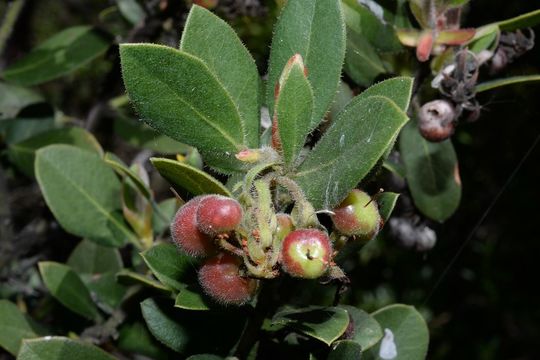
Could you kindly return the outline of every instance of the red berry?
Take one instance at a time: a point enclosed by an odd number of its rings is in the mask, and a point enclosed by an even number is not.
[[[203,197],[195,197],[180,208],[177,212],[171,226],[171,233],[173,241],[186,253],[192,256],[208,256],[215,252],[216,247],[215,246],[212,237],[200,231],[197,226],[196,216],[198,207],[202,198]]]
[[[326,233],[315,229],[302,229],[293,231],[285,237],[282,247],[282,257],[281,262],[284,270],[293,277],[307,278],[312,279],[317,278],[324,274],[330,265],[332,250],[331,241]]]
[[[197,223],[200,230],[211,235],[215,235],[229,232],[237,228],[242,219],[242,209],[239,203],[234,199],[219,195],[207,195],[202,198],[197,210]]]
[[[363,240],[370,240],[379,231],[381,220],[376,201],[373,201],[368,194],[355,188],[342,202],[334,211],[332,218],[335,229],[341,233],[350,236],[354,235]]]
[[[201,267],[198,273],[199,282],[206,293],[218,302],[224,304],[242,305],[249,301],[255,293],[258,285],[258,280],[241,276],[240,271],[241,259],[235,256],[225,253],[220,253],[215,257],[208,259]]]

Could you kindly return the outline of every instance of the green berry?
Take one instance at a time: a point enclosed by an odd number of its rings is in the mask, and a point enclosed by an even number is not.
[[[284,270],[289,274],[294,277],[313,279],[322,276],[327,270],[331,261],[332,252],[331,241],[326,233],[315,229],[301,229],[293,231],[287,235],[283,241],[281,263]]]
[[[369,240],[377,234],[380,228],[381,222],[381,217],[379,212],[377,203],[366,193],[355,188],[342,202],[338,207],[333,210],[334,214],[332,217],[335,229],[342,234],[350,236],[355,236],[363,240]]]

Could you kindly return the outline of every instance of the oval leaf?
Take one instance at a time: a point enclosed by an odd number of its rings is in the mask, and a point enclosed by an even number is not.
[[[349,323],[349,315],[345,309],[334,307],[326,307],[310,306],[310,307],[299,309],[289,309],[278,312],[272,319],[272,326],[287,326],[306,335],[319,340],[329,345],[340,337],[346,330]]]
[[[49,39],[34,49],[24,57],[4,70],[3,77],[10,82],[20,85],[26,86],[35,85],[60,77],[84,65],[105,52],[109,46],[109,40],[92,28],[88,26],[76,26],[64,30]]]
[[[22,345],[20,352],[17,357],[17,360],[59,360],[74,359],[97,360],[114,360],[115,358],[96,346],[80,341],[76,341],[64,337],[49,336],[42,338],[29,340],[25,340]]]
[[[123,269],[115,275],[117,279],[120,284],[131,285],[142,285],[142,286],[166,293],[170,293],[171,291],[170,289],[154,279],[140,274],[135,272]]]
[[[370,96],[383,96],[394,102],[402,111],[407,112],[410,102],[414,80],[412,77],[394,77],[375,84],[365,90],[351,101],[350,105],[362,100]]]
[[[194,5],[191,9],[184,29],[180,45],[180,50],[187,52],[203,60],[225,88],[236,105],[245,125],[247,133],[246,145],[251,148],[258,147],[260,118],[259,113],[261,96],[259,92],[260,86],[260,80],[254,60],[234,31],[226,22],[202,7]]]
[[[39,269],[44,282],[51,293],[53,297],[69,309],[80,315],[89,319],[95,319],[98,315],[97,309],[91,298],[90,294],[79,276],[68,266],[59,263],[51,262],[39,262]]]
[[[69,257],[66,264],[72,268],[75,271],[81,274],[100,274],[110,272],[117,272],[121,270],[123,266],[120,254],[116,249],[99,245],[94,242],[87,240],[82,240],[72,252]]]
[[[120,200],[120,183],[112,170],[96,154],[68,145],[51,145],[37,151],[35,166],[36,177],[46,202],[60,224],[69,232],[82,237],[86,237],[103,245],[110,246],[122,246],[129,239],[134,242],[138,241],[125,225],[118,211],[121,207]]]
[[[299,168],[295,178],[306,194],[308,198],[317,209],[325,208],[330,209],[342,200],[374,166],[392,143],[402,127],[408,120],[407,115],[393,102],[387,98],[379,96],[372,96],[352,103],[344,109],[323,137],[315,146],[306,159]]]
[[[332,349],[328,355],[327,360],[360,360],[362,357],[362,347],[357,342],[350,340],[343,340],[335,342],[332,346]]]
[[[269,110],[274,108],[274,87],[286,63],[294,54],[299,53],[303,58],[308,71],[308,79],[313,88],[314,96],[314,104],[311,128],[315,128],[324,117],[336,93],[340,81],[341,69],[345,54],[345,26],[340,0],[288,0],[275,27],[270,56],[267,92],[267,102]]]
[[[13,355],[16,356],[23,340],[38,337],[45,331],[29,317],[22,313],[16,305],[6,300],[0,300],[0,346]]]
[[[30,89],[23,87],[2,82],[0,82],[0,119],[15,117],[20,110],[29,105],[39,103],[45,101],[42,95]]]
[[[209,194],[219,194],[231,197],[229,190],[216,179],[202,171],[185,163],[163,158],[151,158],[150,160],[162,176],[172,183],[186,190],[194,195]]]
[[[540,8],[531,12],[523,14],[513,18],[497,22],[496,25],[498,25],[501,30],[506,31],[515,31],[515,30],[534,26],[540,24]]]
[[[307,136],[310,130],[310,123],[312,115],[313,103],[313,92],[304,72],[304,68],[301,57],[298,54],[289,60],[279,81],[279,93],[276,101],[275,108],[274,121],[277,121],[282,150],[285,161],[288,165],[293,165],[304,145]]]
[[[241,170],[242,164],[233,156],[239,151],[246,147],[247,129],[232,99],[216,77],[202,61],[192,55],[164,46],[149,44],[122,44],[120,50],[123,76],[127,92],[144,121],[160,132],[184,143],[197,147],[209,164],[224,171]]]
[[[155,338],[168,347],[180,353],[194,353],[208,351],[210,338],[213,352],[220,353],[228,351],[238,339],[245,322],[238,312],[230,309],[225,312],[210,311],[206,312],[196,312],[181,310],[173,307],[168,303],[160,302],[150,298],[141,303],[141,309],[148,328]],[[228,324],[224,332],[224,324]]]
[[[185,278],[187,273],[194,269],[194,262],[192,258],[178,251],[178,250],[174,245],[162,243],[154,246],[140,254],[155,276],[165,285],[176,290],[180,290],[185,287],[181,281]]]
[[[122,176],[126,176],[132,180],[138,190],[146,199],[151,200],[152,198],[152,194],[151,190],[147,184],[143,181],[139,175],[138,175],[124,164],[121,161],[117,156],[111,153],[106,153],[104,157],[104,161],[119,174]]]
[[[364,311],[353,306],[346,305],[342,305],[338,307],[345,309],[349,315],[354,329],[353,337],[349,339],[360,345],[363,351],[364,351],[370,348],[380,341],[383,335],[381,327],[377,321],[370,315]]]
[[[442,223],[453,214],[459,205],[461,196],[461,183],[459,177],[459,171],[457,159],[453,146],[450,140],[438,143],[430,143],[422,137],[415,123],[411,121],[401,133],[399,145],[402,158],[405,166],[406,176],[413,200],[417,208],[426,216]]]
[[[395,304],[383,308],[371,314],[379,323],[386,333],[389,329],[393,336],[393,343],[397,352],[396,360],[422,360],[426,358],[429,340],[429,332],[426,324],[423,318],[414,307],[401,304]],[[380,350],[381,344],[385,342],[384,337],[380,344],[374,347],[366,353],[368,359],[380,359]],[[391,342],[390,338],[385,340]]]
[[[101,155],[103,151],[100,145],[92,134],[81,128],[73,127],[69,128],[55,129],[43,132],[21,142],[15,143],[8,146],[8,156],[11,162],[15,164],[22,172],[29,176],[34,176],[34,168],[35,152],[40,148],[53,144],[66,144],[75,146],[79,148],[97,153]]]
[[[187,310],[202,311],[211,310],[212,305],[207,296],[202,293],[200,286],[194,285],[189,285],[181,289],[175,301],[175,307]]]

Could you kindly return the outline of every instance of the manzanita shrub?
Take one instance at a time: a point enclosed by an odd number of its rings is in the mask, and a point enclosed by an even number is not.
[[[457,125],[479,119],[482,110],[475,94],[513,83],[540,80],[537,75],[481,81],[482,77],[494,76],[534,45],[534,32],[528,28],[540,22],[540,11],[476,28],[462,29],[460,19],[466,0],[397,1],[392,11],[375,1],[337,0],[289,0],[279,6],[281,12],[274,28],[267,70],[262,71],[230,25],[208,9],[232,16],[219,1],[191,1],[179,43],[174,46],[132,42],[138,37],[119,35],[119,62],[127,96],[114,97],[95,109],[115,113],[115,131],[131,144],[170,157],[150,157],[151,164],[172,187],[168,199],[157,201],[148,170],[139,161],[128,166],[117,155],[105,151],[93,135],[81,127],[65,125],[71,121],[58,112],[43,119],[26,118],[23,108],[43,102],[41,95],[26,88],[66,75],[106,52],[113,38],[84,25],[66,29],[3,71],[0,93],[14,95],[0,104],[0,131],[9,163],[19,172],[36,180],[45,201],[61,228],[81,239],[65,263],[42,261],[37,265],[41,280],[50,295],[81,323],[46,327],[23,312],[23,305],[0,299],[0,346],[19,359],[106,359],[145,356],[149,358],[230,359],[288,358],[301,359],[425,359],[430,338],[424,317],[412,305],[390,304],[370,313],[347,303],[347,291],[354,286],[347,275],[360,249],[373,247],[385,225],[402,238],[404,217],[389,219],[400,194],[381,190],[380,174],[407,181],[402,191],[413,198],[415,218],[444,222],[458,208],[461,192],[458,163],[450,139]],[[132,0],[118,0],[116,10],[138,30],[150,15],[174,6],[165,1],[155,9]],[[434,246],[434,232],[427,227],[429,240],[421,242],[415,229],[407,232],[419,250]],[[129,104],[146,125],[131,123]],[[42,307],[53,307],[49,296]]]

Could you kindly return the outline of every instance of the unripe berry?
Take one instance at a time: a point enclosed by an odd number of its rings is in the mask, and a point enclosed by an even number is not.
[[[336,230],[344,235],[355,236],[363,240],[370,240],[379,231],[381,219],[376,201],[372,201],[371,197],[366,193],[355,188],[342,202],[334,211],[334,215],[331,216]]]
[[[215,235],[232,231],[239,225],[242,219],[242,209],[239,203],[234,199],[219,195],[207,195],[202,198],[197,210],[197,222],[199,229],[205,233],[212,235]]]
[[[197,209],[202,198],[197,196],[185,204],[177,211],[170,228],[172,238],[175,244],[186,253],[192,256],[208,256],[215,252],[216,248],[213,241],[212,237],[200,231],[197,225],[196,217]]]
[[[425,104],[422,106],[418,115],[418,123],[421,135],[427,140],[433,142],[440,142],[450,137],[454,132],[455,126],[456,112],[454,106],[448,100],[435,100]]]
[[[280,242],[284,241],[283,240],[290,232],[294,230],[294,226],[290,215],[283,213],[279,213],[277,214],[276,215],[277,225],[274,236],[277,237]]]
[[[283,242],[281,263],[284,270],[289,274],[294,277],[313,279],[322,276],[327,270],[330,264],[332,252],[331,241],[326,233],[315,229],[300,229],[292,232],[286,236]]]
[[[249,301],[256,292],[258,280],[241,276],[240,271],[241,259],[227,253],[221,253],[214,257],[206,260],[199,270],[198,274],[199,282],[206,293],[219,303],[227,305],[242,305]]]

